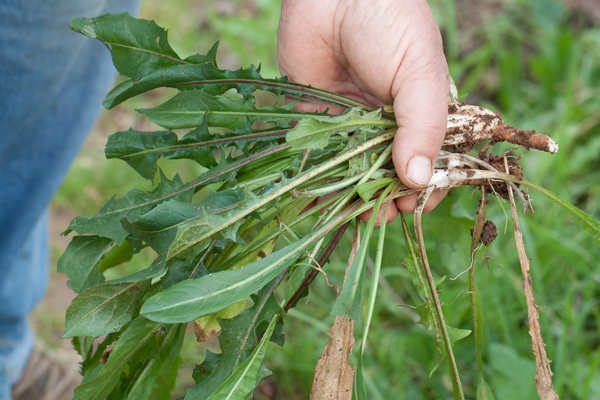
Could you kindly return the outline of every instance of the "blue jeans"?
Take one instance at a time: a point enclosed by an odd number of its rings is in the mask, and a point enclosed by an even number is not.
[[[100,110],[100,105],[115,76],[109,51],[100,43],[69,30],[70,18],[81,16],[90,17],[125,11],[135,14],[140,0],[0,0],[0,400],[10,399],[10,386],[18,381],[32,348],[33,337],[26,319],[46,290],[49,266],[47,219],[47,206],[64,178],[71,163],[79,151]]]

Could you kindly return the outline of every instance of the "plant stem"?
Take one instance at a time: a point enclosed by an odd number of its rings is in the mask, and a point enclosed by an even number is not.
[[[299,186],[311,180],[320,176],[325,172],[350,159],[369,150],[393,139],[395,132],[387,131],[378,136],[351,149],[334,157],[327,161],[313,168],[298,175],[271,192],[263,194],[251,203],[221,226],[212,227],[213,229],[206,231],[192,242],[188,242],[172,250],[170,248],[167,259],[171,259],[177,256],[195,244],[201,242],[232,225],[249,214],[255,211]]]
[[[559,398],[553,387],[552,378],[553,374],[546,351],[540,328],[538,307],[535,303],[531,277],[530,272],[530,262],[525,250],[522,233],[519,222],[514,198],[511,187],[508,191],[513,220],[514,230],[514,237],[522,273],[522,278],[523,286],[528,312],[529,333],[532,339],[532,349],[535,357],[536,365],[535,382],[536,380],[536,388],[541,400],[558,400]],[[505,166],[508,171],[508,166],[506,158],[504,156]]]
[[[479,293],[477,288],[475,274],[475,265],[474,258],[480,243],[481,236],[485,220],[486,207],[487,203],[487,194],[485,186],[480,186],[482,195],[478,211],[476,224],[473,229],[472,240],[470,251],[470,266],[467,283],[471,303],[473,322],[473,330],[475,342],[475,352],[477,369],[478,373],[479,385],[482,385],[484,380],[483,371],[483,361],[482,357],[483,349],[483,334],[484,320]]]
[[[330,255],[341,239],[348,227],[350,222],[346,222],[338,229],[326,248],[319,257],[317,261],[320,267],[326,262]],[[291,307],[296,303],[302,293],[305,289],[313,280],[319,271],[316,269],[312,269],[308,276],[304,280],[301,285],[290,298],[287,302],[283,308],[284,312],[288,312]]]
[[[433,303],[446,350],[449,361],[453,381],[454,393],[455,399],[459,399],[464,400],[464,394],[456,361],[453,353],[452,344],[445,321],[441,304],[437,292],[434,280],[428,263],[422,227],[422,212],[425,205],[435,187],[428,187],[421,192],[417,201],[417,206],[414,213],[416,234],[423,267]]]

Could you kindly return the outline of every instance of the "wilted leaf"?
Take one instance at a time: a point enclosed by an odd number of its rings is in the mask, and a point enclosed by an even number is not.
[[[230,319],[240,314],[245,309],[247,302],[247,298],[237,303],[233,304],[225,309],[215,314],[199,318],[194,321],[194,332],[198,342],[204,342],[208,340],[218,333],[221,329],[218,319]]]
[[[353,320],[336,315],[332,328],[328,331],[330,337],[317,363],[311,393],[311,400],[331,399],[334,400],[350,400],[352,397],[352,391],[355,369],[349,365],[349,355],[351,354],[354,343],[353,331],[354,329],[354,324]]]
[[[233,319],[221,321],[222,332],[219,338],[220,347],[223,351],[222,355],[218,355],[207,352],[207,358],[194,373],[194,377],[197,383],[195,387],[188,389],[186,396],[186,400],[204,400],[228,379],[239,364],[244,361],[255,347],[258,341],[258,337],[264,333],[268,323],[276,315],[281,314],[281,308],[272,293],[274,286],[267,286],[252,298],[254,303],[252,307]],[[275,325],[275,335],[279,326]]]

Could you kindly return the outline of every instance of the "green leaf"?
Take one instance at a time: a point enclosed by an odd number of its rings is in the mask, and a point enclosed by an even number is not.
[[[192,374],[193,378],[197,384],[191,391],[198,391],[201,386],[208,378],[216,376],[216,373],[214,376],[213,373],[223,364],[221,361],[223,358],[223,354],[219,353],[219,354],[211,352],[212,351],[208,350],[206,352],[205,358],[201,365],[197,366]],[[228,350],[224,349],[224,353]]]
[[[342,316],[357,321],[359,320],[362,309],[362,283],[364,274],[364,270],[370,241],[375,225],[377,215],[383,202],[383,195],[377,200],[362,237],[359,248],[349,270],[346,275],[342,289],[337,299],[331,312],[332,315]]]
[[[144,76],[156,70],[189,63],[178,56],[168,43],[166,30],[158,26],[152,21],[133,18],[127,12],[118,14],[109,14],[94,18],[76,18],[71,21],[71,29],[94,39],[102,41],[112,53],[113,62],[119,73],[134,79]]]
[[[181,349],[186,325],[181,324],[170,326],[160,344],[158,358],[150,359],[138,373],[134,383],[127,394],[126,400],[145,399],[153,399],[162,400],[170,397],[170,392],[174,389],[178,367],[181,362],[181,358],[177,357],[171,361],[170,355],[173,350],[178,353]]]
[[[200,278],[181,282],[160,293],[156,294],[145,302],[141,310],[141,314],[150,319],[166,323],[188,322],[204,316],[216,313],[231,305],[244,299],[264,286],[300,257],[302,250],[306,247],[308,236],[302,240],[295,242],[276,252],[264,258],[236,270],[223,271],[206,275]]]
[[[102,272],[128,261],[132,259],[133,255],[141,249],[138,248],[136,249],[129,240],[125,240],[121,245],[117,245],[113,247],[107,252],[105,254],[98,264],[97,269]]]
[[[228,211],[235,208],[244,201],[245,197],[243,190],[238,188],[217,192],[212,192],[201,201],[193,203],[186,203],[175,200],[170,200],[163,202],[131,223],[126,217],[121,222],[123,227],[133,235],[143,240],[160,254],[166,254],[177,233],[178,226],[193,224],[199,227],[204,226],[208,229],[221,226],[230,217]],[[237,226],[233,225],[220,231],[216,238],[211,236],[210,240],[225,238],[231,238],[236,239]],[[233,233],[227,233],[233,228]]]
[[[83,383],[87,382],[97,375],[101,368],[100,361],[108,346],[115,344],[118,339],[119,333],[112,333],[107,335],[98,343],[94,343],[96,338],[87,336],[85,337],[75,337],[72,339],[72,343],[77,346],[78,350],[82,356],[83,360],[81,364],[81,370],[83,377]]]
[[[120,278],[109,281],[108,283],[112,284],[128,282],[133,282],[145,280],[150,280],[164,274],[168,271],[164,256],[160,256],[155,259],[150,266],[142,270],[130,275]]]
[[[89,288],[76,297],[67,310],[65,332],[64,337],[83,336],[98,336],[120,330],[126,323],[130,321],[139,308],[143,298],[150,286],[150,280],[138,282],[106,283]]]
[[[254,350],[248,358],[236,368],[232,375],[207,399],[210,400],[244,400],[253,390],[256,386],[262,374],[259,374],[263,359],[266,353],[266,348],[270,338],[273,333],[278,317],[277,315],[272,317],[267,329],[264,333],[259,345]]]
[[[178,145],[178,139],[176,134],[170,131],[142,132],[130,129],[128,131],[115,133],[109,137],[105,150],[106,159],[119,158],[125,161],[144,178],[153,179],[157,170],[156,163],[166,148]]]
[[[363,374],[364,356],[364,351],[366,347],[368,335],[372,318],[374,311],[383,257],[385,240],[385,236],[387,225],[387,215],[388,209],[383,209],[381,217],[381,221],[377,246],[377,251],[371,278],[371,282],[363,327],[363,332],[357,364],[355,371],[355,378],[353,384],[353,399],[360,400],[367,400],[367,396],[365,387]],[[380,196],[378,203],[383,199],[388,197],[389,191],[385,190]],[[371,219],[377,218],[377,214],[372,212]]]
[[[210,133],[207,126],[203,124],[179,140],[176,134],[171,131],[143,132],[130,129],[124,132],[118,132],[109,136],[105,151],[107,159],[117,158],[126,162],[144,178],[153,179],[158,168],[157,161],[162,157],[169,159],[191,159],[207,169],[217,164],[213,151],[219,146],[230,144],[241,150],[246,150],[248,145],[268,141],[273,141],[283,137],[286,131],[278,130],[252,131],[242,130],[230,134],[214,135]]]
[[[77,293],[104,281],[104,277],[101,271],[96,268],[104,253],[114,241],[110,239],[96,236],[74,236],[66,250],[58,260],[57,267],[58,272],[66,273],[69,278],[67,285]]]
[[[71,223],[67,232],[73,230],[81,235],[86,234],[93,234],[111,239],[121,245],[125,239],[130,234],[120,225],[120,220],[125,217],[132,220],[149,211],[158,204],[168,199],[173,199],[185,202],[189,202],[193,194],[193,185],[184,186],[178,175],[174,177],[173,181],[169,180],[161,173],[161,182],[154,190],[148,193],[143,192],[137,189],[133,189],[123,197],[117,200],[112,199],[101,209],[99,213],[92,217],[81,216],[74,219]]]
[[[407,268],[411,277],[413,285],[417,291],[419,296],[428,306],[430,310],[427,312],[432,312],[429,297],[424,277],[422,272],[423,266],[420,258],[417,252],[417,244],[410,233],[403,213],[401,217],[404,235],[407,247],[408,256],[403,263]]]
[[[465,338],[470,335],[472,331],[470,330],[461,329],[452,327],[447,325],[447,329],[450,339],[452,343],[456,343],[455,342]]]
[[[75,389],[75,395],[82,400],[105,400],[119,381],[119,377],[123,372],[127,363],[139,350],[143,348],[147,341],[153,337],[155,331],[160,327],[159,323],[151,321],[139,316],[130,324],[120,337],[112,351],[106,363],[93,378]]]
[[[186,89],[202,89],[213,95],[220,95],[231,89],[236,89],[237,92],[246,97],[257,89],[268,90],[279,94],[278,85],[287,82],[286,78],[281,78],[264,82],[254,66],[234,71],[218,69],[215,62],[211,62],[182,65],[157,70],[138,79],[127,80],[114,88],[106,97],[103,104],[107,108],[111,108],[132,97],[160,87],[175,87],[181,90]],[[208,54],[216,52],[216,43]]]
[[[323,115],[315,115],[310,118],[305,118],[299,121],[297,125],[287,133],[286,139],[292,148],[309,149],[321,149],[327,146],[332,135],[339,135],[346,141],[350,132],[359,131],[363,133],[375,134],[381,132],[383,127],[390,125],[381,119],[381,114],[380,110],[368,113],[358,108],[353,108],[343,114],[337,116]]]
[[[147,116],[155,123],[167,129],[190,128],[196,127],[205,123],[209,126],[223,127],[234,130],[243,128],[250,124],[259,121],[274,123],[280,126],[289,127],[292,121],[308,117],[305,114],[292,110],[293,102],[283,107],[270,106],[257,108],[251,99],[237,98],[226,95],[220,95],[214,96],[207,93],[203,90],[188,90],[179,93],[171,99],[153,109],[141,109],[137,111]]]
[[[535,399],[539,397],[536,391],[534,375],[535,377],[536,367],[534,360],[519,355],[517,351],[509,346],[498,343],[491,343],[489,346],[489,359],[488,364],[490,368],[490,383],[494,392],[499,399]]]
[[[387,187],[396,180],[392,178],[379,178],[379,179],[368,181],[362,184],[356,185],[356,190],[360,197],[366,202],[368,202],[374,196],[376,192]]]

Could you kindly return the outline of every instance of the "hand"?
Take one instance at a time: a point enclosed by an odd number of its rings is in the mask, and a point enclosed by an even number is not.
[[[392,157],[398,175],[406,186],[417,189],[425,187],[428,183],[446,132],[449,85],[448,68],[443,52],[441,36],[426,0],[283,0],[278,36],[278,56],[281,73],[297,83],[307,84],[376,105],[393,104],[399,128],[394,140]],[[397,199],[396,207],[405,212],[413,212],[417,195]],[[442,200],[445,194],[434,192],[425,209],[430,210]],[[388,209],[388,220],[393,220],[398,213],[395,207]]]

